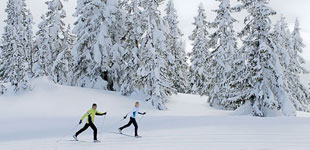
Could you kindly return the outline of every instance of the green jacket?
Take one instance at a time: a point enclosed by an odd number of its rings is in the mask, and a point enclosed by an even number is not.
[[[84,120],[88,115],[87,123],[89,123],[89,121],[94,122],[95,116],[96,115],[101,115],[101,116],[105,114],[103,113],[93,109],[92,107],[87,113],[85,113],[81,119],[82,120]]]

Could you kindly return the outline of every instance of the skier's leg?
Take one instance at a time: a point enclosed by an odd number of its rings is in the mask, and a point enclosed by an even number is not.
[[[138,125],[135,118],[134,120],[133,118],[133,124],[135,128],[135,136],[138,136]]]
[[[90,125],[86,123],[84,127],[77,132],[76,132],[75,136],[77,137],[80,133],[84,132],[89,126]]]
[[[96,126],[92,123],[90,123],[90,126],[93,130],[93,134],[94,140],[97,140],[97,130]]]
[[[132,118],[130,118],[130,122],[129,120],[128,124],[124,125],[124,126],[119,128],[120,130],[124,130],[122,129],[129,127],[132,123]]]

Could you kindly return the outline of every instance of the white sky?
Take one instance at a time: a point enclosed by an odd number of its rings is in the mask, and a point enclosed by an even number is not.
[[[310,14],[310,10],[309,8],[310,4],[310,0],[271,0],[270,6],[278,12],[277,16],[272,19],[276,19],[275,20],[279,18],[282,13],[286,17],[289,24],[290,28],[293,28],[295,19],[297,17],[299,18],[302,30],[302,34],[304,42],[307,46],[304,50],[303,55],[305,59],[310,60]],[[188,37],[191,33],[193,29],[193,25],[192,24],[194,20],[193,18],[197,13],[197,9],[198,5],[202,2],[207,12],[207,20],[210,21],[215,17],[215,13],[211,11],[217,8],[218,4],[215,0],[174,0],[176,9],[178,13],[180,24],[181,29],[184,34],[184,38],[186,41],[186,47],[189,52],[191,48],[190,41],[188,41]],[[37,25],[40,21],[40,16],[47,11],[47,6],[43,3],[47,0],[26,0],[26,2],[33,15],[36,24],[34,28],[37,31]],[[72,24],[76,20],[72,16],[74,9],[76,5],[76,0],[69,0],[68,2],[64,2],[65,8],[67,12],[67,17],[65,21]],[[3,31],[4,24],[3,20],[7,19],[4,11],[6,7],[7,0],[1,0],[0,11],[0,35]],[[242,28],[243,24],[242,25],[244,14],[238,14],[235,18],[241,22],[235,25],[237,32]],[[232,0],[233,5],[237,3],[236,0]],[[164,5],[160,8],[162,9],[166,6]],[[161,13],[164,14],[164,12]]]

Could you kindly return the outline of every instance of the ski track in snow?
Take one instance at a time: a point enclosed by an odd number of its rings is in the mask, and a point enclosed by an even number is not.
[[[141,111],[146,111],[147,115],[143,117],[139,125],[139,133],[143,138],[133,138],[109,132],[117,132],[117,128],[127,123],[128,120],[119,121],[132,107],[133,103],[137,100],[143,101],[141,97],[123,97],[116,93],[97,90],[86,89],[53,85],[45,81],[40,81],[34,91],[17,96],[8,96],[0,97],[0,150],[96,150],[100,149],[113,150],[133,149],[138,150],[179,150],[183,149],[202,150],[308,150],[310,146],[310,114],[306,113],[298,112],[298,117],[276,117],[260,118],[248,116],[235,116],[232,112],[217,110],[209,107],[206,103],[206,98],[198,96],[180,94],[176,96],[172,96],[171,101],[168,105],[169,110],[165,111],[158,111],[153,109],[149,104],[142,102]],[[95,123],[98,129],[98,137],[102,143],[92,143],[92,130],[89,129],[78,137],[81,142],[72,141],[72,134],[84,125],[83,124],[71,130],[78,121],[85,111],[87,111],[93,102],[98,103],[98,111],[108,111],[108,115],[105,120],[101,117],[96,117]],[[133,135],[133,127],[124,130],[125,134]],[[61,141],[57,142],[64,135]],[[137,122],[141,119],[137,117]]]

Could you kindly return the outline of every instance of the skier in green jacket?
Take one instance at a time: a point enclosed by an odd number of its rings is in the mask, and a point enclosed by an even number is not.
[[[95,125],[94,124],[95,115],[97,115],[102,116],[107,114],[107,112],[103,113],[100,112],[96,110],[97,108],[97,104],[94,103],[92,106],[92,107],[88,112],[84,114],[79,123],[80,124],[81,124],[83,120],[87,117],[88,117],[88,118],[85,125],[84,126],[84,127],[77,132],[76,133],[73,137],[76,141],[78,141],[77,136],[81,133],[85,131],[88,127],[91,127],[93,130],[94,142],[100,142],[97,138],[97,129]]]

